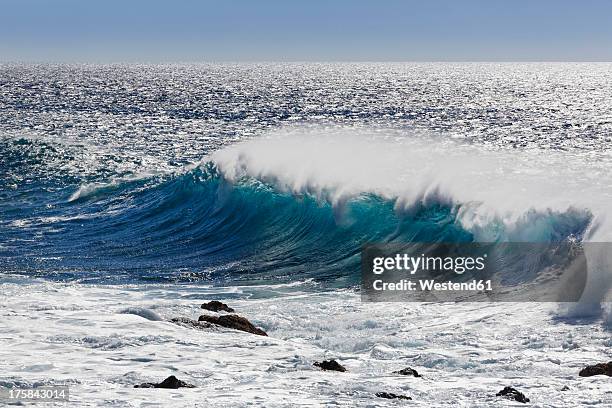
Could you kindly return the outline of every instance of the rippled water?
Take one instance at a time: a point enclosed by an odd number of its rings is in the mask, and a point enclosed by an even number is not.
[[[317,122],[385,126],[443,132],[449,136],[464,137],[478,142],[519,147],[535,145],[558,149],[609,150],[612,133],[612,64],[486,64],[286,64],[192,65],[0,65],[0,128],[5,145],[7,136],[39,137],[68,144],[64,154],[75,156],[66,170],[76,174],[103,177],[107,172],[159,165],[174,166],[196,160],[212,149],[286,123]],[[44,154],[43,140],[38,145],[21,147],[33,154]],[[95,153],[97,158],[83,157]]]
[[[0,192],[1,196],[0,269],[7,271],[28,271],[45,276],[79,276],[84,270],[99,276],[202,279],[257,274],[288,279],[353,275],[359,246],[366,241],[507,239],[554,240],[589,234],[589,224],[609,202],[612,119],[612,64],[234,64],[164,65],[0,65]],[[232,152],[227,146],[246,140],[267,137],[280,129],[301,137],[291,145],[256,145]],[[416,220],[396,211],[418,200],[424,205]],[[518,210],[511,222],[506,219],[504,204]],[[485,226],[466,220],[465,211],[484,220]],[[386,145],[361,143],[363,133],[370,140],[384,140]],[[502,151],[502,156],[482,156],[479,152]],[[438,178],[423,189],[430,173]],[[430,196],[437,189],[451,198]],[[406,164],[387,169],[389,162]],[[206,166],[193,169],[205,157]],[[474,203],[489,204],[486,210]]]

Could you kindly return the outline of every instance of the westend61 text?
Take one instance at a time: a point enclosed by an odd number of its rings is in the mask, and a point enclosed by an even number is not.
[[[461,282],[461,283],[449,281],[445,282],[437,282],[431,279],[422,279],[415,281],[403,279],[397,282],[386,282],[382,280],[375,280],[372,285],[373,289],[376,291],[458,291],[492,291],[492,284],[491,280],[475,280],[468,282]]]

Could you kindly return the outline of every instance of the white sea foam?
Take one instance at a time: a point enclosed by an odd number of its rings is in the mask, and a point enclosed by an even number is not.
[[[405,208],[433,196],[463,203],[472,203],[479,216],[512,216],[516,219],[530,209],[566,211],[570,207],[594,211],[604,210],[610,201],[608,189],[612,188],[612,175],[606,170],[612,162],[612,157],[606,156],[607,163],[590,163],[588,157],[554,151],[530,150],[525,151],[492,149],[431,137],[413,137],[395,133],[381,136],[380,132],[369,134],[364,130],[338,129],[334,130],[299,132],[295,130],[275,132],[267,137],[239,143],[215,152],[212,157],[228,179],[235,179],[245,175],[273,181],[280,187],[297,193],[308,192],[317,195],[329,195],[335,204],[343,202],[345,197],[370,192],[399,199],[398,206]]]
[[[114,190],[120,187],[122,184],[150,178],[155,176],[170,173],[162,169],[159,170],[135,173],[122,177],[114,178],[107,182],[94,182],[81,184],[77,190],[69,197],[68,202],[73,202],[77,200],[90,197],[106,190]]]
[[[612,207],[612,172],[612,157],[609,153],[583,154],[537,149],[519,150],[482,147],[433,136],[413,136],[391,131],[387,133],[352,129],[312,129],[278,130],[266,137],[243,142],[217,151],[211,157],[227,179],[234,180],[247,176],[274,183],[278,188],[298,194],[307,193],[327,199],[339,207],[350,198],[363,193],[373,193],[395,200],[397,211],[410,211],[414,206],[431,201],[461,204],[458,220],[479,240],[538,241],[549,239],[555,215],[564,214],[574,217],[592,218],[585,234],[586,241],[612,242],[612,226],[609,214]],[[599,304],[612,289],[612,256],[601,254],[589,254],[589,282],[583,298],[585,304]],[[592,313],[598,313],[598,308],[591,308]]]
[[[114,180],[109,183],[104,183],[100,182],[88,183],[80,185],[78,189],[69,197],[68,201],[71,202],[77,200],[81,198],[86,197],[99,190],[106,187],[112,187],[118,185]]]
[[[137,307],[130,307],[120,311],[120,313],[136,315],[152,321],[159,321],[163,320],[158,314],[151,310],[145,308]]]
[[[416,405],[431,407],[472,406],[499,406],[512,403],[494,396],[508,384],[521,390],[538,406],[573,407],[587,404],[603,406],[612,404],[608,377],[580,378],[577,374],[585,365],[612,360],[609,334],[588,325],[577,325],[551,317],[552,304],[517,303],[479,304],[362,303],[357,293],[346,291],[293,294],[288,291],[269,298],[270,287],[235,287],[236,299],[224,289],[205,288],[199,285],[100,286],[13,279],[0,284],[0,325],[8,346],[0,348],[1,385],[69,384],[71,406],[120,406],[137,404],[180,407],[307,406],[387,406],[389,401],[374,396],[381,391],[412,396]],[[269,333],[268,338],[227,330],[201,331],[167,322],[174,316],[194,318],[201,314],[200,303],[213,299],[221,299]],[[135,384],[160,381],[172,374],[198,388],[169,390],[134,389]],[[349,370],[345,373],[319,371],[312,363],[329,358],[336,359]],[[152,311],[164,320],[158,321],[123,313],[126,309]],[[403,377],[392,373],[410,365],[424,377]],[[571,387],[569,392],[559,392],[565,386]]]

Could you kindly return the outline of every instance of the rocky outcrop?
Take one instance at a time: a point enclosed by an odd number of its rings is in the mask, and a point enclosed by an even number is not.
[[[584,368],[579,372],[579,376],[584,377],[588,377],[598,375],[603,375],[612,376],[612,361],[606,363],[601,363],[593,365],[588,366]]]
[[[411,368],[412,367],[407,367],[403,369],[392,373],[402,375],[409,376],[418,377],[422,377],[416,370]]]
[[[172,322],[181,326],[188,327],[190,327],[198,329],[208,329],[212,327],[211,323],[206,322],[202,322],[187,318],[181,317],[176,317],[169,320]]]
[[[139,385],[135,385],[134,388],[157,388],[176,389],[184,387],[187,388],[195,388],[195,386],[178,379],[174,376],[170,376],[166,378],[166,379],[159,383],[143,383]]]
[[[506,386],[505,388],[496,394],[496,396],[501,396],[508,399],[512,399],[518,402],[525,403],[529,402],[530,400],[525,395],[514,388],[512,387]]]
[[[346,371],[346,368],[337,362],[336,360],[331,359],[329,360],[325,360],[321,362],[315,362],[313,365],[322,369],[323,370],[335,371],[344,372]]]
[[[219,312],[221,311],[230,313],[234,313],[235,311],[234,309],[230,307],[226,304],[219,301],[214,300],[207,303],[202,304],[201,307],[203,309],[215,312]]]
[[[201,315],[198,320],[200,322],[206,322],[221,326],[254,334],[263,336],[267,336],[266,332],[256,327],[249,321],[245,318],[237,315],[225,315],[217,316],[205,315]]]
[[[412,398],[408,396],[397,394],[385,392],[379,392],[375,394],[378,397],[388,399],[395,399],[408,400],[412,400]]]

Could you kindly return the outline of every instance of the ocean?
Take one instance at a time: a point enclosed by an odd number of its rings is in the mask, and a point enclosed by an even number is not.
[[[367,242],[609,242],[612,238],[612,96],[612,63],[247,63],[237,64],[109,65],[0,64],[0,256],[3,384],[71,384],[71,395],[81,406],[104,404],[128,406],[135,397],[143,403],[238,406],[386,404],[374,395],[380,390],[410,395],[422,406],[490,406],[500,388],[514,384],[542,406],[612,404],[612,389],[605,379],[580,380],[573,374],[589,360],[611,360],[609,296],[612,264],[608,253],[589,253],[589,280],[582,304],[564,307],[552,304],[375,304],[359,302],[360,250]],[[224,300],[268,332],[269,338],[223,332],[205,334],[166,321],[178,315],[197,317],[200,302],[213,299]],[[162,396],[130,388],[133,384],[174,374],[199,388]],[[320,373],[311,362],[332,356],[348,366],[347,376]],[[424,372],[424,379],[398,379],[389,373],[408,364]]]

